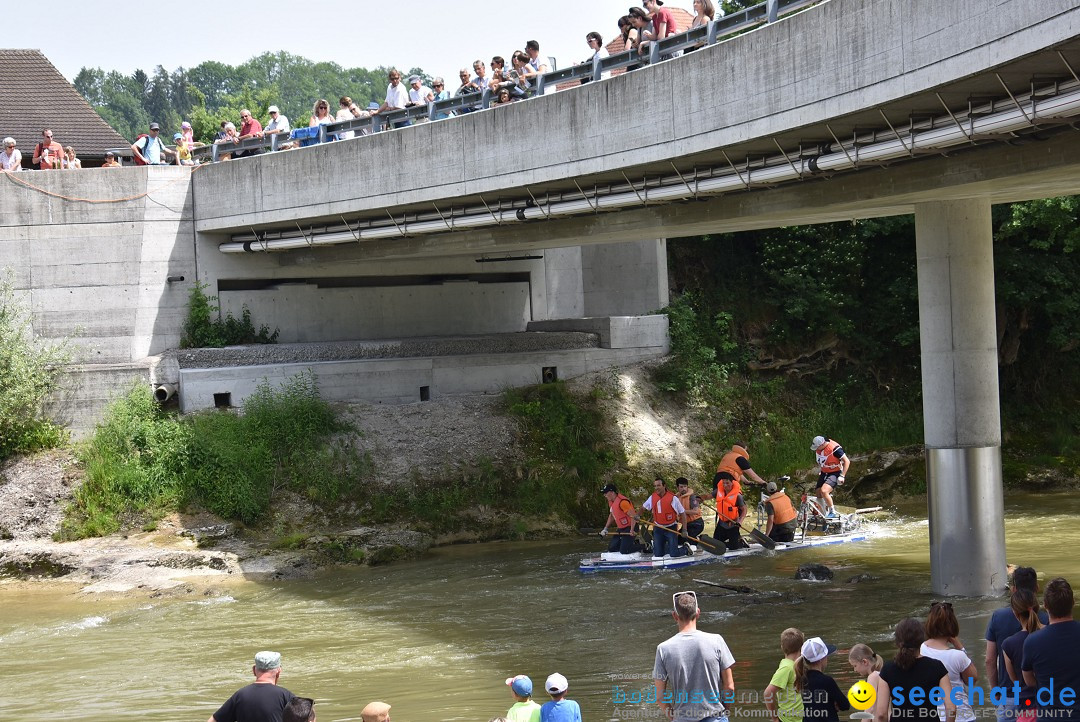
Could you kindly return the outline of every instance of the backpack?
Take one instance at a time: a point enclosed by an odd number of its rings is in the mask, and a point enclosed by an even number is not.
[[[148,165],[148,163],[145,159],[147,150],[150,142],[148,134],[141,134],[137,136],[135,143],[138,144],[140,140],[146,138],[147,140],[143,145],[141,150],[142,160],[136,155],[133,159],[136,166]]]

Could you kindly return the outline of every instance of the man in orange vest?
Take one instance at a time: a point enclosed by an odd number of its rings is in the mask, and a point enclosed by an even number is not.
[[[779,490],[776,483],[769,481],[766,487],[766,492],[770,495],[765,502],[765,511],[767,515],[766,535],[778,542],[793,542],[797,521],[797,513],[790,499],[784,490]]]
[[[747,444],[745,441],[736,441],[728,453],[723,456],[717,468],[717,472],[726,472],[732,475],[737,490],[741,491],[741,483],[744,476],[748,478],[755,483],[764,485],[765,481],[751,468]]]
[[[687,525],[683,531],[687,536],[698,538],[704,531],[704,520],[702,516],[701,506],[702,498],[690,488],[688,479],[684,477],[676,478],[677,495],[680,502],[686,511]]]
[[[609,526],[614,522],[618,535],[611,540],[608,551],[629,554],[639,551],[640,547],[636,537],[635,525],[638,514],[632,502],[626,497],[618,493],[616,486],[612,484],[607,484],[602,488],[602,492],[609,504],[609,514],[604,527],[600,532],[600,536],[607,536]]]
[[[714,536],[717,540],[723,541],[728,549],[738,549],[747,546],[741,539],[740,526],[746,515],[747,509],[745,501],[732,474],[726,471],[716,473],[714,480],[717,486],[715,493],[717,518]]]
[[[643,508],[652,513],[654,523],[653,534],[653,559],[662,558],[669,555],[673,558],[685,555],[690,551],[679,543],[680,538],[676,532],[680,525],[685,528],[687,524],[686,511],[679,499],[666,487],[666,483],[660,476],[654,480],[654,493],[643,503]]]
[[[820,473],[816,488],[820,490],[820,496],[825,500],[827,507],[826,518],[839,518],[831,494],[836,487],[844,483],[846,474],[850,465],[850,460],[839,443],[823,436],[816,436],[812,441],[811,449],[815,454],[816,462],[819,467]]]

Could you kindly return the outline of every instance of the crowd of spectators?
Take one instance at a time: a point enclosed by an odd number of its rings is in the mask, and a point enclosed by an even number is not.
[[[859,680],[846,694],[827,672],[830,657],[838,650],[819,636],[807,637],[797,628],[784,629],[780,636],[781,659],[762,696],[767,718],[775,722],[839,722],[839,715],[854,707],[875,722],[931,720],[942,722],[974,722],[976,705],[997,704],[998,721],[1080,720],[1076,694],[1080,689],[1080,665],[1075,661],[1080,644],[1080,623],[1073,619],[1074,596],[1070,585],[1063,577],[1048,581],[1042,599],[1045,613],[1040,613],[1035,570],[1024,566],[1015,570],[1010,583],[1010,605],[994,613],[987,627],[986,670],[990,691],[976,686],[980,675],[959,636],[959,623],[951,602],[934,602],[924,620],[908,617],[896,624],[893,637],[897,652],[887,661],[865,644],[853,644],[846,659]],[[695,591],[673,593],[671,613],[679,632],[657,646],[652,673],[653,690],[637,691],[613,688],[612,703],[639,702],[659,705],[659,717],[677,722],[727,722],[730,716],[757,716],[736,695],[735,658],[724,636],[697,629],[700,610]],[[297,697],[277,684],[281,671],[281,654],[262,651],[255,656],[254,682],[235,692],[207,722],[315,722],[314,699]],[[546,678],[543,690],[550,699],[542,704],[533,700],[533,681],[522,673],[504,680],[513,702],[505,714],[489,722],[582,722],[579,703],[567,698],[569,681],[557,671]],[[364,722],[389,722],[391,705],[378,700],[367,705],[360,714]],[[994,695],[1003,686],[1006,696]]]

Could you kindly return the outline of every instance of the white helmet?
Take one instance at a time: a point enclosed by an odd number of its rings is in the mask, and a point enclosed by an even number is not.
[[[815,451],[819,448],[826,443],[825,437],[819,435],[813,438],[812,443],[810,450]]]

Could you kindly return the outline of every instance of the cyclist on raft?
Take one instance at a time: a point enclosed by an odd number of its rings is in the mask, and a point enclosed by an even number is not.
[[[850,465],[850,460],[839,443],[823,436],[817,436],[812,440],[811,451],[815,452],[816,462],[820,469],[819,478],[816,487],[827,506],[826,518],[835,518],[839,516],[835,509],[832,497],[832,491],[839,485],[844,483],[846,474]]]
[[[639,551],[641,547],[636,537],[635,525],[638,514],[632,502],[626,497],[618,492],[615,484],[607,484],[602,489],[602,493],[609,503],[609,514],[604,527],[600,532],[600,536],[607,536],[609,526],[614,522],[618,535],[611,540],[608,550],[612,552],[619,552],[623,554],[629,554]]]
[[[743,441],[736,441],[728,453],[723,456],[717,467],[717,472],[726,472],[730,474],[735,482],[736,493],[741,492],[741,485],[744,475],[755,483],[764,485],[765,481],[751,468],[747,444]]]
[[[684,532],[687,536],[698,538],[704,531],[705,522],[702,516],[701,506],[702,500],[700,496],[694,493],[693,489],[689,486],[689,481],[684,477],[676,478],[677,497],[686,511],[687,524]]]
[[[790,542],[794,540],[794,536],[797,525],[797,513],[790,499],[784,490],[779,490],[776,483],[770,481],[766,486],[766,492],[770,495],[764,504],[767,517],[766,536],[778,542]]]
[[[654,481],[654,493],[643,503],[643,509],[650,511],[653,517],[653,559],[669,556],[675,558],[689,554],[690,550],[680,543],[680,538],[677,533],[678,527],[687,528],[687,517],[685,509],[679,500],[666,486],[666,482],[658,476]]]

